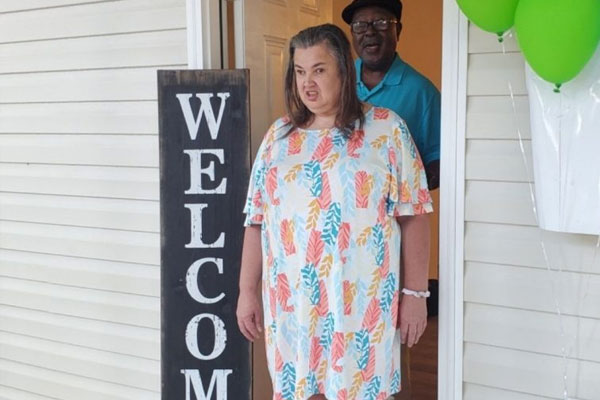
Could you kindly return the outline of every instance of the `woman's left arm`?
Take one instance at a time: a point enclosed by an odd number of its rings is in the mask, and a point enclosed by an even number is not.
[[[402,245],[401,268],[404,272],[402,279],[402,287],[415,291],[426,291],[428,287],[430,237],[429,214],[412,216],[402,216],[397,218],[401,229]],[[404,294],[400,303],[399,315],[402,344],[406,343],[410,347],[417,343],[424,331],[427,324],[427,314],[426,299]]]

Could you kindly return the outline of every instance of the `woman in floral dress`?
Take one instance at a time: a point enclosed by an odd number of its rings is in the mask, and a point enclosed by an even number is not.
[[[285,86],[287,116],[275,121],[263,139],[253,167],[245,210],[246,216],[237,317],[241,332],[250,340],[255,340],[264,330],[268,362],[275,400],[317,400],[383,400],[400,390],[400,342],[416,343],[426,327],[426,297],[429,245],[428,214],[432,207],[422,163],[403,120],[390,110],[361,104],[355,93],[355,75],[349,43],[342,31],[334,25],[327,24],[303,30],[291,40]],[[399,269],[401,252],[404,264],[403,290],[406,295],[401,295]]]

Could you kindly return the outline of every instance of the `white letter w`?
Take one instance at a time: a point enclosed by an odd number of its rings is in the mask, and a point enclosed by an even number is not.
[[[191,93],[184,93],[176,95],[180,103],[181,107],[187,126],[191,140],[195,140],[197,136],[203,113],[206,115],[206,119],[212,140],[216,140],[218,135],[227,99],[230,97],[230,92],[218,93],[217,95],[221,100],[218,117],[215,121],[215,116],[211,105],[210,100],[214,95],[211,93],[197,93],[196,97],[200,99],[200,107],[198,117],[194,119],[190,103],[192,95]]]

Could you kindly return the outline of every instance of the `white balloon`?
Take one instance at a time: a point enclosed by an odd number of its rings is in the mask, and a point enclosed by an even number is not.
[[[536,202],[538,221],[541,228],[553,231],[600,235],[600,46],[592,59],[581,73],[574,79],[563,85],[559,93],[555,93],[553,85],[543,80],[527,65],[526,69],[526,78],[529,95]]]

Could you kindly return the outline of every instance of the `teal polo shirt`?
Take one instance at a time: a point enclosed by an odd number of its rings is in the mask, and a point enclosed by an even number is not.
[[[363,83],[361,77],[362,61],[359,57],[355,62],[357,77],[357,91],[359,99],[375,106],[389,108],[398,114],[406,123],[425,165],[440,158],[440,94],[436,87],[426,78],[396,55],[394,62],[380,83],[370,90]]]

